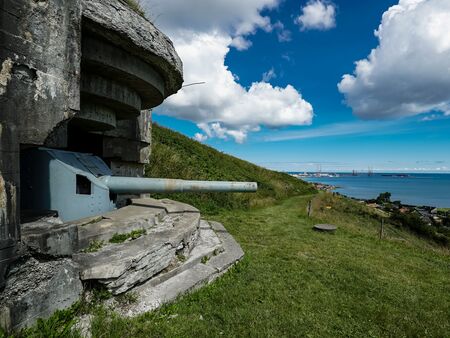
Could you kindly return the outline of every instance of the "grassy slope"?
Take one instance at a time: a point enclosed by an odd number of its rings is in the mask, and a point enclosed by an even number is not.
[[[258,190],[257,194],[235,193],[189,193],[164,195],[154,195],[158,197],[166,197],[190,203],[199,208],[205,214],[212,214],[222,210],[246,209],[255,206],[267,206],[286,197],[314,192],[312,188],[305,183],[284,173],[274,172],[222,153],[212,148],[199,143],[171,130],[159,126],[155,124],[152,131],[152,149],[151,162],[147,167],[146,174],[150,177],[177,178],[199,180],[258,181]]]
[[[378,240],[378,221],[363,207],[352,201],[321,194],[315,201],[313,220],[306,216],[306,203],[313,196],[303,196],[291,198],[278,205],[249,211],[224,212],[214,218],[223,222],[241,244],[246,254],[244,259],[230,272],[214,283],[159,310],[131,320],[111,316],[109,312],[98,313],[93,324],[93,337],[218,337],[253,336],[292,337],[297,336],[320,337],[446,337],[450,331],[450,257],[447,251],[387,225],[385,240]],[[310,227],[317,222],[332,222],[340,226],[335,234],[315,233]]]
[[[217,213],[212,218],[221,221],[241,244],[246,254],[244,260],[220,280],[157,311],[132,320],[111,317],[108,312],[97,314],[93,328],[94,336],[193,336],[307,336],[375,336],[445,336],[450,330],[449,318],[450,308],[450,260],[448,252],[399,229],[386,225],[386,237],[382,242],[378,238],[379,219],[368,208],[353,201],[324,194],[315,197],[305,184],[287,175],[268,171],[200,144],[170,130],[155,126],[153,132],[153,152],[148,174],[155,177],[177,177],[191,179],[257,180],[260,188],[257,194],[180,194],[169,196],[196,205],[204,212]],[[339,231],[334,235],[316,233],[310,229],[317,222],[330,222],[340,225]],[[313,220],[306,216],[306,203],[314,197],[314,211]],[[249,209],[250,205],[266,207]],[[281,204],[271,205],[284,199]]]
[[[387,224],[383,241],[378,239],[379,219],[367,207],[351,200],[326,194],[311,194],[306,185],[285,175],[267,171],[240,160],[222,154],[163,128],[155,127],[153,154],[149,172],[152,176],[210,179],[247,179],[259,181],[261,189],[256,195],[228,194],[198,195],[194,194],[169,196],[193,203],[202,209],[216,214],[208,217],[222,222],[242,246],[246,254],[243,260],[219,280],[156,311],[133,319],[117,317],[108,310],[96,309],[92,306],[87,310],[95,314],[92,328],[94,337],[133,337],[290,336],[329,337],[349,336],[354,337],[446,337],[450,331],[450,255],[448,251]],[[68,311],[42,323],[39,327],[22,334],[30,336],[49,336],[69,322],[73,314]],[[340,226],[335,234],[318,233],[311,230],[313,224],[328,222]],[[313,218],[306,217],[306,204],[313,198]],[[253,205],[266,205],[261,208],[248,208]]]

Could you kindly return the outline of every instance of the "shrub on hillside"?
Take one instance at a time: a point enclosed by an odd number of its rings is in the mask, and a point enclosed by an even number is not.
[[[383,192],[385,193],[380,193],[380,195],[376,198],[376,202],[379,204],[391,203],[391,193],[389,192]]]
[[[439,244],[443,245],[448,246],[450,245],[450,237],[444,233],[439,231],[439,228],[433,225],[427,224],[420,216],[417,212],[402,213],[396,210],[394,210],[391,215],[391,221],[396,225],[408,229],[421,236],[432,240]]]

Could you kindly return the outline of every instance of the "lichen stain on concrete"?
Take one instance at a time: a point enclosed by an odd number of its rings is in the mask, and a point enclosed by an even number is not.
[[[36,0],[31,2],[31,5],[36,8],[36,7],[47,8],[48,6],[48,1],[46,0],[37,0],[36,2]]]
[[[36,88],[34,96],[34,100],[37,101],[41,98],[43,99],[47,99],[46,90],[46,82],[44,78],[43,77],[43,73],[39,71],[37,73],[37,79],[35,80],[35,84]]]
[[[8,328],[11,327],[11,320],[10,309],[7,307],[2,307],[0,310],[0,326],[4,328]]]
[[[7,224],[8,220],[7,205],[7,196],[5,182],[1,173],[0,171],[0,223],[3,224]]]
[[[69,119],[73,118],[76,114],[75,112],[71,111],[65,111],[64,114],[64,119]]]
[[[16,215],[17,205],[16,207],[17,199],[17,190],[15,185],[10,183],[7,183],[8,189],[9,187],[9,191],[11,206],[11,215],[9,215],[11,220],[15,220],[16,219]]]
[[[8,84],[8,81],[11,80],[11,75],[13,67],[13,61],[9,58],[8,58],[3,61],[1,70],[0,71],[0,95],[2,95],[6,93],[6,89]]]
[[[24,37],[26,41],[31,42],[33,42],[33,37],[31,33],[32,32],[26,31],[24,33]]]
[[[57,96],[57,92],[60,91],[62,86],[59,78],[50,74],[39,71],[36,71],[36,75],[35,86],[36,88],[34,96],[34,100],[37,101],[41,98],[46,99],[48,98],[47,94],[50,94],[51,99],[55,99]]]

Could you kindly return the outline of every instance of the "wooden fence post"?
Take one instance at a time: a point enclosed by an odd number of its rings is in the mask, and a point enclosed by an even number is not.
[[[311,217],[312,213],[312,203],[311,199],[308,203],[307,209],[308,215],[308,217]]]
[[[384,234],[384,219],[382,216],[381,221],[379,235],[379,239],[381,240],[383,238]]]

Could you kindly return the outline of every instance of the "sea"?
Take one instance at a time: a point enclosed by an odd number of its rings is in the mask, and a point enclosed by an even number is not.
[[[338,173],[336,177],[302,177],[303,180],[310,182],[321,183],[336,186],[335,191],[347,196],[359,199],[373,199],[383,192],[390,192],[392,201],[400,200],[403,204],[419,206],[430,206],[446,208],[450,208],[450,174],[430,174],[416,173],[408,174],[374,173],[370,176],[367,174],[361,174],[354,176],[350,173]]]

